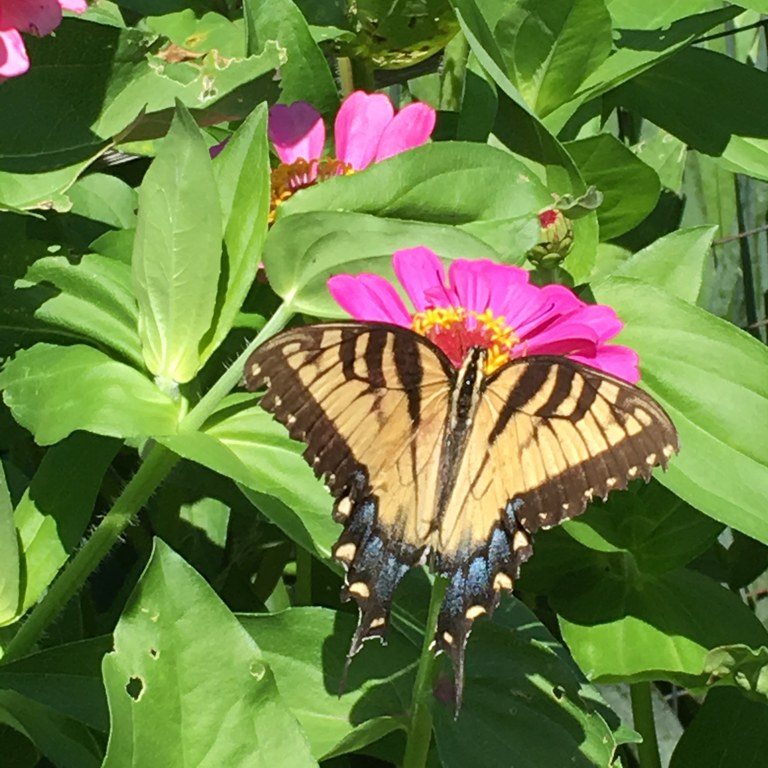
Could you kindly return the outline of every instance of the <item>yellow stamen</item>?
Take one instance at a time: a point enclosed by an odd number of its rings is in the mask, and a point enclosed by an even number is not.
[[[270,210],[268,220],[270,225],[274,223],[277,207],[291,197],[297,190],[312,186],[318,182],[324,181],[339,175],[349,175],[354,173],[353,166],[331,157],[320,160],[315,159],[310,161],[300,158],[289,164],[281,163],[271,171],[271,193]],[[312,178],[314,168],[316,175]]]
[[[478,338],[469,340],[474,341],[488,349],[484,370],[487,376],[510,360],[513,347],[520,341],[512,328],[506,325],[504,316],[495,316],[489,308],[481,313],[458,307],[431,308],[415,314],[412,320],[412,330],[424,336],[430,336],[433,340],[441,334],[452,330],[459,331],[454,327],[460,324],[461,330],[473,336],[476,334]],[[468,317],[473,317],[477,323],[477,327],[470,331],[465,324]]]

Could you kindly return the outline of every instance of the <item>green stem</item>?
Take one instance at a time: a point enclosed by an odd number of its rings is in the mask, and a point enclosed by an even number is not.
[[[432,716],[433,688],[439,664],[430,648],[433,638],[439,612],[448,584],[448,580],[436,575],[432,588],[423,644],[412,695],[411,716],[402,768],[422,768],[426,766],[432,735]]]
[[[179,457],[159,444],[153,444],[138,470],[83,547],[66,566],[44,597],[33,609],[24,623],[7,646],[3,660],[9,661],[29,653],[46,629],[99,565],[141,508],[169,473]],[[253,341],[179,424],[179,431],[194,431],[202,425],[222,400],[241,380],[244,365],[248,357],[256,347],[283,327],[293,314],[289,302],[284,302]]]
[[[307,606],[312,605],[312,555],[302,547],[297,546],[296,551],[296,578],[294,590],[294,605]]]
[[[115,544],[132,520],[134,515],[143,505],[178,460],[177,456],[161,445],[155,443],[149,451],[143,463],[85,544],[68,564],[39,603],[33,609],[19,630],[7,646],[3,661],[9,661],[28,654],[51,622],[77,592]]]
[[[643,740],[638,746],[639,761],[641,768],[661,768],[660,758],[652,704],[652,684],[648,682],[630,684],[630,690],[634,727],[637,732],[641,734]]]
[[[355,88],[354,81],[352,62],[349,57],[337,57],[337,64],[339,76],[340,86],[342,97],[346,97],[353,92]]]

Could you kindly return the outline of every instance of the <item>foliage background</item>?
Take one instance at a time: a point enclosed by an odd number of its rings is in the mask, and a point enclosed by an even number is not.
[[[235,0],[97,0],[82,18],[66,18],[52,37],[28,40],[31,72],[0,85],[0,385],[3,389],[0,491],[0,748],[9,766],[36,766],[405,765],[763,766],[768,730],[768,355],[766,351],[768,123],[764,2],[570,0],[429,0],[344,2]],[[665,405],[680,431],[682,451],[665,475],[593,506],[583,517],[537,537],[535,556],[491,622],[479,622],[469,645],[466,705],[457,721],[439,693],[450,671],[443,662],[431,711],[434,741],[415,715],[412,691],[430,593],[426,573],[412,572],[398,591],[389,647],[368,646],[354,662],[345,696],[336,693],[355,613],[337,601],[341,575],[329,552],[339,530],[329,516],[330,500],[282,429],[237,387],[246,345],[291,321],[339,316],[324,285],[331,272],[370,270],[389,276],[391,253],[401,247],[425,244],[446,258],[487,257],[522,265],[539,235],[536,214],[558,195],[583,195],[589,184],[601,189],[604,204],[574,220],[574,246],[559,276],[616,308],[626,325],[620,340],[640,352],[644,386]],[[355,87],[385,89],[397,105],[421,98],[440,110],[433,143],[356,174],[302,191],[281,207],[277,223],[268,231],[270,152],[266,136],[267,104],[307,99],[331,119],[341,96]],[[226,150],[212,162],[207,148],[230,135]],[[269,283],[253,279],[262,260]]]

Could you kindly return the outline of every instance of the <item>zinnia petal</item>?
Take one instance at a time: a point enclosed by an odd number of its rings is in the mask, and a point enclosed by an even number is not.
[[[452,302],[445,286],[446,281],[445,272],[442,262],[434,252],[423,246],[414,248],[398,250],[393,257],[393,263],[395,274],[408,295],[417,312],[421,312],[431,307],[444,307],[451,306]]]
[[[29,61],[22,37],[16,29],[10,29],[8,30],[0,30],[0,78],[4,79],[24,74],[29,68]]]
[[[601,370],[634,385],[640,379],[639,362],[638,354],[631,348],[615,344],[601,344],[596,350],[594,355],[569,355],[570,359]]]
[[[87,5],[86,0],[58,0],[59,3],[62,9],[65,10],[76,13],[84,13],[87,9]]]
[[[411,326],[411,315],[400,296],[390,282],[378,275],[365,273],[357,275],[340,274],[329,278],[327,284],[329,291],[334,299],[349,315],[358,320],[388,322],[407,327]]]
[[[15,28],[20,31],[41,36],[49,34],[60,24],[62,17],[62,8],[57,0],[14,0],[10,2],[2,2],[2,26]]]
[[[385,128],[379,142],[375,157],[376,161],[381,161],[412,148],[420,146],[428,141],[434,128],[437,114],[433,108],[421,102],[415,102],[406,106],[398,112]]]
[[[594,330],[587,324],[566,321],[551,325],[542,332],[525,337],[515,349],[525,355],[565,355],[570,356],[578,354],[589,356],[595,354],[600,342]]]
[[[394,109],[390,100],[385,94],[378,93],[368,94],[362,91],[355,91],[344,100],[336,117],[334,131],[336,157],[356,170],[363,170],[375,159],[377,150],[384,131],[394,116]]]
[[[282,163],[290,164],[300,159],[308,161],[320,159],[325,141],[325,126],[319,112],[307,102],[300,101],[287,105],[278,104],[269,109],[268,134]]]

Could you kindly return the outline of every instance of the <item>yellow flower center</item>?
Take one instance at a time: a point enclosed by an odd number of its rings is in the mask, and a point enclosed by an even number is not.
[[[271,171],[271,194],[270,209],[268,221],[270,225],[274,222],[278,206],[288,199],[297,191],[333,177],[340,175],[349,175],[355,172],[352,166],[334,158],[329,157],[319,160],[315,159],[310,161],[301,158],[289,164],[281,163]],[[317,171],[313,179],[313,169]]]
[[[459,368],[467,353],[473,347],[482,347],[488,350],[484,371],[487,376],[509,361],[513,347],[519,343],[519,339],[511,327],[507,325],[503,316],[495,316],[489,308],[480,313],[459,307],[440,307],[427,309],[414,315],[411,327],[415,332],[428,338],[446,354],[455,367]],[[474,319],[474,327],[469,327],[467,322],[470,317]]]

